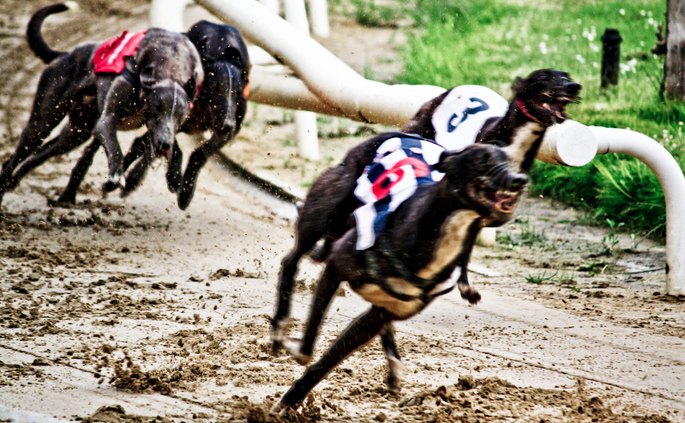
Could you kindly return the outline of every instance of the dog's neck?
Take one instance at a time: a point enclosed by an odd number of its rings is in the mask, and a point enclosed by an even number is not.
[[[512,101],[506,114],[501,118],[486,123],[478,138],[477,142],[484,143],[502,141],[508,143],[505,148],[516,171],[528,173],[530,170],[542,142],[547,126],[534,116],[530,112],[519,98],[515,97]]]
[[[465,235],[460,232],[465,231],[473,222],[481,217],[479,213],[471,209],[461,200],[455,197],[453,193],[448,192],[447,183],[445,179],[438,183],[420,187],[415,194],[396,211],[388,227],[394,248],[400,251],[411,252],[411,257],[402,257],[405,266],[422,278],[440,280],[449,276],[454,266],[453,260],[461,253]],[[398,222],[412,222],[411,226]],[[444,253],[449,250],[449,254]]]

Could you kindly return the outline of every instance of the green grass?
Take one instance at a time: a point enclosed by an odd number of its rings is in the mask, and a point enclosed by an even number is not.
[[[557,68],[569,72],[573,78],[583,84],[582,102],[568,108],[572,118],[586,124],[633,129],[656,139],[670,151],[682,167],[685,162],[685,139],[681,130],[685,119],[685,104],[660,98],[663,58],[653,56],[650,51],[655,43],[656,25],[664,20],[666,2],[662,0],[572,0],[515,2],[508,0],[414,0],[417,6],[412,9],[416,25],[410,29],[410,40],[403,54],[404,71],[399,78],[400,82],[415,84],[430,84],[448,87],[464,84],[477,84],[489,86],[509,98],[511,81],[517,76],[524,76],[538,68]],[[581,168],[567,168],[538,162],[533,171],[533,192],[556,198],[575,206],[587,209],[599,223],[610,221],[623,223],[626,229],[647,232],[656,237],[664,237],[665,216],[663,195],[658,181],[646,166],[632,158],[606,155]],[[619,86],[605,90],[600,90],[601,36],[606,27],[617,28],[622,35],[621,60],[625,67],[619,78]]]

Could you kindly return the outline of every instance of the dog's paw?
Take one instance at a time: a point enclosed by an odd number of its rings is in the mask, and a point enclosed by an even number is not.
[[[394,357],[387,357],[388,363],[388,375],[386,381],[389,392],[394,395],[398,395],[401,390],[402,372],[404,367],[402,363],[398,358]]]
[[[312,358],[311,355],[303,354],[300,352],[302,344],[300,340],[288,339],[283,342],[283,346],[288,353],[288,354],[292,356],[295,361],[299,364],[304,366],[310,363]]]
[[[194,192],[188,192],[185,190],[181,189],[178,194],[178,206],[180,210],[185,210],[189,205],[193,197]]]
[[[320,242],[309,252],[309,256],[313,261],[321,263],[326,260],[330,251],[326,247],[324,242]]]
[[[476,305],[481,299],[481,295],[476,289],[471,286],[467,284],[458,284],[459,291],[462,298],[467,300],[471,304]]]
[[[123,174],[115,174],[110,176],[106,182],[102,185],[103,192],[108,193],[113,191],[119,188],[124,188],[126,183]]]
[[[75,199],[58,197],[60,198],[56,199],[47,198],[47,203],[49,207],[64,208],[74,208],[76,204],[76,203]]]
[[[288,411],[289,410],[293,408],[279,401],[275,404],[274,404],[270,410],[270,413],[275,414],[282,416],[286,415]]]
[[[277,356],[284,347],[283,343],[286,339],[288,331],[289,323],[288,319],[277,321],[272,321],[271,340],[272,340],[271,351],[272,355]]]

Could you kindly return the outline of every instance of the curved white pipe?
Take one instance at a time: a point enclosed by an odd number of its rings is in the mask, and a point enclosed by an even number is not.
[[[666,216],[667,292],[672,295],[685,295],[685,177],[678,164],[672,156],[663,146],[653,139],[641,133],[626,129],[595,127],[588,127],[598,141],[598,153],[623,153],[637,158],[643,162],[652,170],[659,181],[665,196]]]
[[[195,1],[223,20],[239,28],[244,35],[273,55],[276,59],[289,66],[305,83],[310,91],[323,102],[337,111],[335,114],[362,121],[382,123],[395,126],[400,126],[406,123],[425,102],[443,92],[444,88],[428,86],[390,85],[365,79],[313,39],[302,34],[280,17],[271,14],[259,3],[253,0],[228,1],[216,0],[197,0]]]
[[[543,142],[537,154],[537,158],[548,163],[570,166],[582,166],[587,164],[597,155],[598,143],[596,138],[587,126],[571,120],[567,120],[561,124],[555,125],[547,129]]]

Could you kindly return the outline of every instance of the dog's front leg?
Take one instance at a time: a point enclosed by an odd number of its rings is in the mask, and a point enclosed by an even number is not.
[[[334,265],[329,264],[325,269],[317,284],[317,289],[314,295],[302,342],[291,340],[286,341],[284,345],[286,349],[295,359],[300,364],[304,365],[310,362],[316,338],[323,318],[327,309],[341,282]]]
[[[180,191],[182,185],[183,179],[182,167],[183,153],[175,138],[173,141],[171,157],[169,160],[166,174],[167,186],[170,192],[177,193]]]
[[[274,411],[280,411],[289,407],[294,407],[303,400],[312,389],[336,366],[350,354],[373,339],[392,318],[384,309],[375,306],[355,319],[336,340],[327,352],[315,363],[307,368],[303,376],[294,383],[281,399],[279,403],[275,406]]]
[[[123,155],[116,137],[116,129],[118,125],[116,115],[110,111],[105,110],[95,127],[94,132],[95,138],[104,148],[108,160],[109,174],[108,178],[103,187],[103,192],[110,192],[122,185],[121,181],[123,174]]]
[[[476,219],[471,225],[468,230],[467,236],[463,244],[461,252],[457,259],[457,263],[460,267],[460,275],[458,279],[457,284],[461,297],[465,299],[471,304],[476,304],[481,300],[481,296],[479,292],[469,284],[468,277],[468,265],[474,245],[482,224],[481,219]]]
[[[226,135],[218,134],[214,132],[209,140],[192,152],[185,170],[180,190],[178,193],[178,205],[181,210],[185,210],[188,206],[193,197],[198,176],[201,169],[206,163],[209,157],[226,144],[231,139]]]
[[[131,151],[127,154],[127,158],[132,153],[139,155],[140,159],[126,175],[126,183],[122,191],[121,195],[126,196],[135,190],[141,183],[154,157],[152,149],[152,145],[150,133],[146,132],[143,136],[137,138],[134,141]],[[126,168],[128,160],[124,159],[124,168]]]
[[[146,133],[139,137],[135,138],[128,153],[124,156],[123,163],[123,167],[124,171],[128,170],[128,169],[135,161],[139,159],[144,155],[146,150],[151,148],[151,136],[148,130]]]
[[[121,118],[137,108],[138,92],[124,77],[119,76],[112,80],[104,77],[98,84],[98,101],[102,113],[95,126],[93,133],[96,140],[104,147],[108,162],[109,174],[108,179],[103,186],[104,192],[110,192],[123,184],[123,156],[116,133]]]
[[[386,381],[390,392],[396,394],[400,392],[401,374],[403,367],[395,339],[394,333],[394,329],[391,322],[389,321],[381,331],[381,341],[388,365],[388,376]]]

